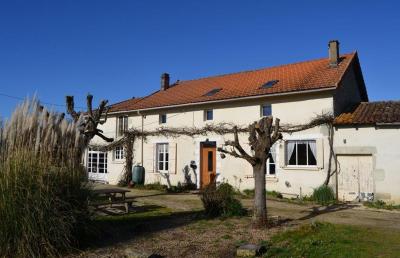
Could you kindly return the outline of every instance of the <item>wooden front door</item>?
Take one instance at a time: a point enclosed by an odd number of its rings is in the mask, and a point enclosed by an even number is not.
[[[365,201],[372,200],[374,191],[373,168],[373,160],[371,155],[338,155],[338,163],[340,164],[338,176],[338,196],[340,200],[347,201]]]
[[[202,143],[201,145],[200,164],[201,162],[200,175],[200,187],[203,188],[205,187],[216,179],[216,146],[215,142],[212,142],[208,143]]]

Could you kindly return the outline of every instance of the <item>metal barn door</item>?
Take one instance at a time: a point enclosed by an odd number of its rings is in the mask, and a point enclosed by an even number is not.
[[[373,199],[374,185],[372,170],[373,171],[372,155],[338,155],[339,170],[338,177],[338,191],[339,199],[346,201],[365,201]]]

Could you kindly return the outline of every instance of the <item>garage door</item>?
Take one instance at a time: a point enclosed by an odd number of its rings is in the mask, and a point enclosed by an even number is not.
[[[338,158],[339,167],[338,180],[338,191],[339,199],[346,201],[362,201],[373,200],[374,185],[372,172],[373,168],[372,155],[339,155]]]

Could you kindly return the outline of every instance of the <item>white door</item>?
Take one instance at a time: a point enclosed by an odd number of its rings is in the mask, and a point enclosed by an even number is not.
[[[365,201],[373,199],[374,186],[373,175],[373,170],[372,155],[338,155],[339,170],[338,177],[338,191],[339,199],[346,201]]]
[[[89,180],[107,182],[107,152],[103,152],[90,150],[88,152],[88,158],[87,167]]]

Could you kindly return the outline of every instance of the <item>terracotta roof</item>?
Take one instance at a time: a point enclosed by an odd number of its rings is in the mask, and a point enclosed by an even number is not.
[[[142,99],[143,98],[134,98],[127,100],[116,103],[111,105],[110,108],[109,112],[114,112],[130,110],[133,108],[130,108],[136,104],[136,103]]]
[[[329,67],[329,63],[328,58],[314,60],[262,69],[222,75],[192,80],[180,81],[164,91],[161,90],[139,100],[130,100],[114,105],[111,112],[153,108],[167,106],[230,99],[244,97],[303,91],[308,90],[324,89],[338,86],[343,75],[353,60],[358,62],[357,53],[352,53],[341,56],[341,60],[337,68]],[[279,81],[271,87],[265,88],[260,87],[266,83],[275,80]],[[220,91],[211,96],[205,95],[213,89],[221,89]]]
[[[345,112],[339,115],[335,120],[336,125],[362,124],[380,124],[400,123],[400,101],[380,101],[378,102],[362,102],[356,106],[352,108],[349,112]]]

